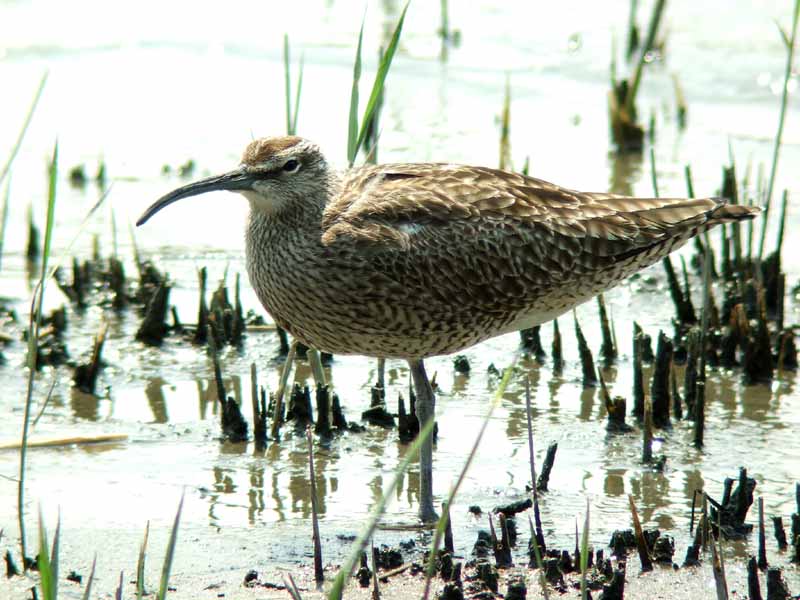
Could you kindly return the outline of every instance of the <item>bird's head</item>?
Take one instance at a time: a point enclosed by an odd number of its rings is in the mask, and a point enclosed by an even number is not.
[[[225,174],[209,177],[178,188],[165,195],[152,204],[137,220],[137,226],[143,224],[163,208],[181,199],[219,190],[239,192],[251,202],[251,209],[269,215],[276,214],[299,203],[315,202],[327,197],[328,169],[325,159],[318,146],[299,136],[260,138],[250,143],[245,150],[239,167]]]

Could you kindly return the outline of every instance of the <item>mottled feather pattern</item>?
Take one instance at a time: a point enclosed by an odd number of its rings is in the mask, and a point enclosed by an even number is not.
[[[304,343],[326,351],[403,358],[417,358],[455,352],[495,335],[546,322],[667,255],[700,231],[718,223],[752,217],[754,209],[726,205],[719,199],[646,199],[571,191],[534,178],[493,169],[443,164],[404,164],[359,167],[344,173],[330,187],[330,196],[268,216],[252,210],[247,235],[248,269],[258,296],[277,322]]]

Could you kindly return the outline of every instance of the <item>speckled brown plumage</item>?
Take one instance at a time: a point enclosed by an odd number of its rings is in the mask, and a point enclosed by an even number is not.
[[[753,216],[753,208],[726,205],[719,199],[647,199],[572,191],[534,178],[487,168],[440,164],[403,164],[361,167],[339,175],[328,172],[327,198],[299,202],[269,216],[256,209],[251,212],[247,239],[248,269],[258,296],[277,322],[306,344],[334,353],[406,358],[452,353],[499,334],[546,322],[668,254],[706,226]]]

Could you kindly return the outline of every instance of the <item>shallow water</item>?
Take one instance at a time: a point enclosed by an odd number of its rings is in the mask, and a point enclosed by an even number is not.
[[[343,166],[352,62],[362,6],[357,3],[308,1],[300,10],[236,2],[223,8],[188,3],[111,5],[21,2],[0,5],[0,80],[15,93],[0,95],[0,156],[7,156],[42,71],[50,69],[48,85],[13,170],[10,214],[0,273],[0,288],[24,321],[32,287],[23,261],[28,203],[43,222],[46,161],[58,136],[61,170],[54,255],[86,254],[96,233],[106,255],[114,245],[109,207],[103,208],[69,253],[64,252],[98,191],[71,189],[65,172],[81,162],[91,174],[104,159],[111,179],[118,252],[133,274],[132,248],[126,228],[153,199],[182,182],[177,176],[161,176],[161,167],[196,160],[195,176],[229,169],[250,137],[284,132],[282,33],[289,32],[295,61],[302,52],[305,66],[298,130],[321,144],[331,161]],[[110,589],[120,568],[132,572],[145,522],[151,521],[154,558],[160,556],[181,492],[186,494],[176,572],[185,574],[224,569],[233,572],[310,563],[310,501],[305,439],[289,435],[259,456],[250,445],[221,445],[212,369],[204,351],[173,338],[157,351],[131,341],[139,320],[133,312],[119,317],[94,306],[81,315],[71,311],[67,345],[74,360],[85,358],[102,319],[110,326],[97,398],[73,391],[69,369],[44,369],[37,381],[37,402],[57,376],[53,399],[35,430],[37,439],[126,433],[128,441],[100,446],[31,450],[27,494],[29,515],[41,504],[50,528],[62,511],[65,567],[86,573],[95,549],[99,552],[104,589]],[[512,82],[511,141],[515,165],[530,157],[532,174],[573,188],[651,194],[648,160],[617,160],[609,149],[605,101],[613,35],[621,47],[629,3],[498,6],[491,2],[451,3],[451,25],[462,32],[462,44],[440,61],[438,2],[413,4],[389,81],[381,123],[381,161],[443,160],[492,165],[497,164],[498,124],[506,77]],[[561,318],[567,364],[563,377],[553,377],[549,366],[522,361],[496,413],[453,511],[458,547],[468,551],[477,529],[487,527],[465,510],[474,503],[486,510],[522,495],[529,480],[524,400],[524,376],[531,376],[538,462],[551,441],[560,445],[543,511],[546,534],[554,546],[570,547],[588,498],[592,511],[592,544],[604,545],[614,529],[630,526],[626,495],[633,494],[646,525],[667,528],[678,539],[677,561],[686,549],[692,492],[701,487],[719,498],[724,480],[746,465],[768,514],[790,515],[800,455],[800,414],[794,374],[783,374],[770,386],[743,387],[736,371],[711,374],[705,449],[692,448],[690,425],[680,422],[664,433],[660,451],[669,457],[663,474],[641,467],[639,433],[610,438],[605,433],[605,409],[597,390],[583,390],[570,317]],[[715,1],[667,8],[666,61],[645,72],[639,112],[656,117],[658,178],[662,195],[684,195],[683,166],[691,163],[698,194],[716,192],[730,147],[741,170],[770,164],[785,56],[772,19],[789,26],[787,2],[738,3]],[[171,298],[185,322],[193,321],[197,300],[197,267],[208,266],[210,287],[226,273],[243,272],[243,201],[218,193],[173,206],[135,234],[139,250],[175,280]],[[356,534],[405,450],[394,432],[371,427],[363,434],[348,434],[315,448],[325,560],[340,563],[348,544],[336,536]],[[512,334],[470,349],[471,376],[455,375],[450,356],[431,360],[427,371],[437,373],[439,438],[435,456],[435,494],[442,500],[460,469],[498,383],[486,369],[509,365],[519,340]],[[623,355],[608,377],[616,394],[631,395],[630,334],[634,317],[652,336],[672,329],[662,269],[659,265],[606,295]],[[243,349],[223,354],[223,372],[249,419],[249,365],[257,363],[260,381],[275,391],[280,370],[274,333],[249,333]],[[18,440],[22,416],[24,344],[18,341],[3,350],[9,362],[0,368],[0,443]],[[328,374],[353,421],[367,405],[375,374],[374,360],[338,356]],[[387,40],[401,4],[389,1],[369,6],[365,32],[365,101],[377,46]],[[0,528],[16,533],[16,451],[0,451]],[[791,98],[776,189],[792,188],[800,151],[796,95]],[[400,485],[384,522],[397,525],[414,522],[418,478],[414,467]],[[678,73],[689,104],[689,128],[681,134],[675,123],[671,73]],[[405,364],[388,361],[389,406],[408,388]],[[576,311],[594,351],[600,346],[596,306],[591,302]],[[797,283],[800,265],[791,251],[784,253],[788,288]],[[376,544],[416,537],[415,531],[383,531]],[[67,302],[54,284],[47,291],[47,308]],[[740,557],[755,551],[752,542],[732,544],[727,551]],[[263,313],[250,289],[243,285],[244,308]],[[786,322],[797,322],[798,305],[788,299]],[[786,249],[791,248],[797,217],[790,212]],[[19,338],[22,325],[6,325],[3,330]],[[550,325],[543,327],[543,341],[549,349]],[[158,558],[148,565],[157,579]]]

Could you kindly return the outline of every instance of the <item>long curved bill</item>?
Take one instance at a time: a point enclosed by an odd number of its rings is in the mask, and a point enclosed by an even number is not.
[[[209,192],[222,190],[229,191],[238,191],[251,190],[255,177],[243,168],[240,168],[225,174],[206,178],[180,187],[165,195],[152,204],[139,218],[136,222],[137,227],[143,225],[155,214],[167,206],[181,199],[202,194]]]

